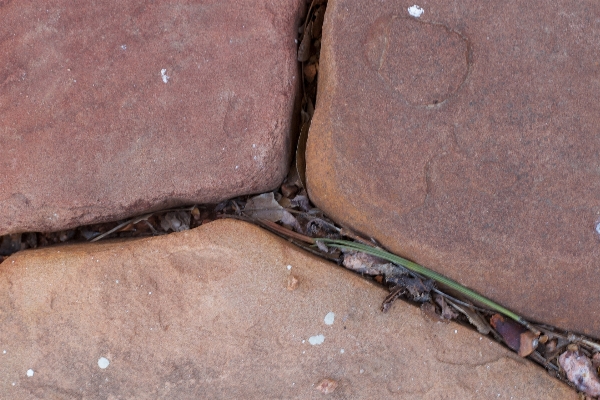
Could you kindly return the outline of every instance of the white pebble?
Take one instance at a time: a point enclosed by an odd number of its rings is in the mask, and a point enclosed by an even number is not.
[[[335,315],[334,312],[330,312],[325,316],[324,321],[324,323],[327,325],[332,325],[334,322]]]
[[[29,369],[27,372],[27,376],[30,377],[32,377],[34,375],[34,371],[33,369]]]
[[[110,363],[108,359],[104,357],[102,357],[98,359],[98,364],[99,368],[104,369],[106,369],[109,365]]]
[[[409,14],[414,17],[417,18],[418,18],[421,16],[424,11],[422,8],[417,5],[414,5],[408,8],[408,10]]]
[[[324,339],[324,335],[320,334],[319,335],[313,336],[308,339],[309,343],[312,345],[319,345],[323,343],[325,338]]]

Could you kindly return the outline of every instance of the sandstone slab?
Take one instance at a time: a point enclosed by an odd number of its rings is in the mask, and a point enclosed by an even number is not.
[[[592,1],[525,2],[484,4],[474,1],[429,1],[417,7],[397,2],[331,0],[328,5],[323,32],[318,99],[307,146],[307,179],[310,198],[334,219],[380,241],[391,250],[453,278],[533,320],[600,337],[600,276],[597,272],[600,255],[600,127],[598,63],[600,55],[600,20],[590,17],[600,12],[600,4]]]
[[[378,310],[386,291],[341,268],[317,258],[252,225],[224,219],[190,231],[155,238],[118,242],[48,248],[14,254],[0,265],[0,391],[8,398],[84,398],[89,399],[162,398],[318,398],[337,384],[331,398],[421,398],[428,399],[535,398],[576,399],[575,393],[539,368],[476,333],[458,325],[433,322],[421,316],[419,309],[399,302],[385,315]]]
[[[295,37],[305,1],[172,1],[146,4],[131,0],[89,3],[61,0],[42,5],[35,1],[5,1],[0,4],[0,171],[0,233],[60,230],[84,224],[118,219],[147,211],[185,203],[211,203],[239,195],[270,190],[282,182],[289,164],[293,112],[298,85]]]

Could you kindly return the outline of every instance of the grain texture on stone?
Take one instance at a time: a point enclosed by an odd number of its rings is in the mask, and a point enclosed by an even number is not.
[[[0,265],[0,392],[7,398],[75,398],[98,399],[136,398],[169,399],[198,398],[320,398],[327,391],[332,398],[452,398],[457,399],[512,398],[577,399],[576,394],[536,366],[474,332],[453,323],[434,322],[423,317],[418,309],[398,301],[386,315],[378,310],[386,292],[358,276],[304,252],[284,240],[241,221],[222,220],[188,231],[161,237],[120,242],[55,247],[16,253]],[[298,281],[295,287],[288,289],[290,275]]]
[[[506,4],[471,1],[429,1],[418,19],[410,15],[404,2],[330,0],[323,29],[318,98],[307,146],[307,182],[312,201],[336,220],[374,238],[393,251],[455,279],[531,319],[600,337],[600,276],[597,271],[600,254],[600,81],[597,74],[600,56],[600,20],[591,16],[600,13],[600,5],[593,1],[518,1]]]
[[[42,4],[32,0],[0,2],[0,171],[0,233],[59,230],[94,222],[113,220],[177,204],[216,202],[239,195],[270,190],[281,183],[288,168],[291,143],[292,119],[298,84],[295,38],[304,1],[176,1],[149,3],[129,0],[94,2],[59,0]]]

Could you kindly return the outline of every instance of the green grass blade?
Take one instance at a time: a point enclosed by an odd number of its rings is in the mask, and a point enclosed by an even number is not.
[[[361,243],[342,240],[320,238],[315,240],[319,240],[328,246],[344,249],[358,251],[378,257],[399,265],[449,287],[478,302],[493,310],[502,314],[528,327],[530,326],[522,317],[466,287],[453,280],[413,262],[383,250],[370,246]]]

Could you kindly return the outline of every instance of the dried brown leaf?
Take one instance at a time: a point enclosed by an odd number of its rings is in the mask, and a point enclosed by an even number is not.
[[[298,50],[298,61],[303,62],[307,61],[310,57],[310,53],[312,28],[312,21],[304,31],[303,37]]]
[[[244,208],[244,213],[253,218],[262,219],[274,222],[280,221],[284,215],[284,208],[276,201],[272,192],[264,193],[249,199]]]
[[[447,320],[451,320],[456,318],[459,316],[447,303],[444,297],[440,295],[436,295],[435,297],[435,301],[441,308],[441,318]]]
[[[295,231],[299,233],[304,233],[299,223],[295,217],[290,213],[286,210],[284,210],[282,215],[281,222],[284,226],[292,228]]]
[[[520,346],[518,351],[518,355],[522,357],[526,357],[532,353],[537,347],[539,343],[538,335],[528,330],[520,335]]]
[[[377,257],[360,252],[353,251],[349,251],[344,253],[343,265],[348,269],[355,271],[362,274],[371,275],[386,275],[393,271],[393,264],[387,262]]]
[[[568,378],[576,387],[579,390],[590,396],[600,396],[600,381],[597,374],[592,365],[592,362],[583,354],[577,351],[573,351],[569,350],[560,355],[559,360],[559,364],[565,372]]]
[[[306,78],[307,82],[312,83],[315,78],[317,74],[317,64],[313,63],[311,63],[305,65],[303,70],[305,78]]]
[[[489,323],[483,318],[474,310],[466,306],[463,306],[450,302],[451,306],[457,310],[465,315],[471,324],[475,326],[479,333],[485,335],[489,334],[491,330]]]

